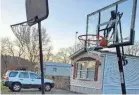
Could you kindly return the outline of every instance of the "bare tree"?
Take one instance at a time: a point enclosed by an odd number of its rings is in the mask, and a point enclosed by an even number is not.
[[[7,38],[2,39],[6,41],[3,41],[6,43],[4,43],[7,49],[8,54],[11,56],[15,57],[15,48],[13,42],[12,43],[11,39]]]
[[[138,56],[139,56],[139,42],[135,42],[135,44],[131,46],[128,46],[124,48],[125,52],[125,54],[133,55]]]
[[[31,62],[33,66],[37,63],[39,63],[39,38],[38,29],[34,27],[31,28],[27,26],[22,26],[24,27],[19,27],[15,29],[14,33],[20,42],[22,46],[23,48],[24,46],[24,52],[26,56],[26,60],[27,59]],[[52,48],[50,48],[51,46],[49,45],[50,41],[50,37],[48,35],[45,28],[42,28],[42,40],[43,50],[43,54],[46,55],[50,53],[48,52],[50,52]]]
[[[16,46],[18,50],[17,49],[18,53],[17,51],[17,56],[20,57],[24,54],[25,51],[25,47],[21,45],[21,43],[17,40],[15,40],[15,46]]]
[[[47,48],[45,52],[46,52],[44,55],[44,61],[48,61],[51,62],[52,60],[52,55],[53,57],[52,50],[52,46],[50,46],[49,48],[48,46],[48,50]]]
[[[18,66],[19,64],[20,66],[19,61],[24,52],[24,50],[22,46],[21,45],[18,40],[14,41],[10,40],[12,39],[7,38],[3,38],[2,41],[3,45],[2,46],[2,48],[6,50],[2,50],[3,54],[7,53],[6,54],[6,55],[11,56],[12,56],[12,59],[13,57],[15,64],[16,62]],[[5,57],[6,59],[6,56]]]
[[[22,43],[18,42],[20,41],[16,39],[14,42],[14,45],[16,50],[15,51],[16,55],[14,56],[16,56],[15,59],[19,65],[20,62],[20,59],[23,55],[25,51],[25,47],[20,44]]]
[[[5,69],[6,67],[5,72],[6,72],[8,68],[7,67],[8,62],[9,64],[9,60],[7,55],[8,55],[7,49],[4,43],[5,43],[5,40],[3,38],[1,41],[1,57],[5,65]]]
[[[74,52],[80,51],[79,50],[84,48],[85,45],[82,43],[78,43],[72,47],[74,48],[74,50],[73,48]]]
[[[69,57],[73,52],[73,48],[69,47],[70,48],[61,48],[59,52],[54,56],[54,61],[56,62],[69,63],[70,61]]]

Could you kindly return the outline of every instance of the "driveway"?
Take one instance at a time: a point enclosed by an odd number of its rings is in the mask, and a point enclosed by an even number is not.
[[[11,92],[10,90],[6,91],[2,91],[1,94],[42,94],[40,93],[42,92],[37,89],[23,89],[19,92]],[[73,92],[60,89],[54,89],[56,88],[52,89],[51,91],[47,92],[44,93],[46,94],[78,94],[74,92]]]

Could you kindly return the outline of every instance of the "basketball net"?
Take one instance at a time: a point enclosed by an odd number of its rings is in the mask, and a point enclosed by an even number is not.
[[[19,41],[20,41],[21,45],[24,45],[24,43],[30,43],[30,31],[31,27],[29,25],[28,27],[27,21],[23,22],[17,24],[11,25],[11,28],[13,32]]]
[[[94,44],[92,48],[91,46],[87,48],[86,48],[88,55],[88,57],[92,57],[92,58],[101,63],[102,63],[101,60],[101,53],[97,51],[95,51],[95,49],[97,46],[98,45],[94,46]]]
[[[85,47],[87,51],[89,57],[91,57],[97,61],[101,63],[102,63],[101,58],[101,53],[97,51],[94,50],[99,47],[106,48],[107,46],[108,41],[103,37],[101,36],[93,35],[92,33],[91,37],[90,35],[82,35],[79,37],[84,36],[90,36],[87,40],[85,38],[81,39],[83,38],[79,38],[79,39],[83,45],[84,44],[86,43],[86,47]],[[99,40],[100,39],[97,39],[97,37],[103,38]]]

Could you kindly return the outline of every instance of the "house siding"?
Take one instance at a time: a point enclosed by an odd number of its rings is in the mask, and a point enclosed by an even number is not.
[[[102,64],[99,66],[98,71],[98,80],[96,81],[95,82],[93,77],[92,80],[87,80],[79,79],[75,78],[74,80],[73,75],[73,71],[74,71],[72,66],[72,70],[70,80],[70,91],[81,93],[88,94],[93,94],[91,93],[96,94],[101,94],[102,92],[102,83],[103,69],[103,62]],[[74,59],[72,62],[73,64],[78,60],[84,57],[89,56],[87,55],[89,54],[85,53],[82,55],[78,56],[78,58]],[[102,63],[103,61],[103,57],[104,58],[102,55]]]
[[[103,51],[101,56],[103,60],[101,66],[99,66],[98,79],[98,81],[97,82],[93,81],[93,79],[90,81],[78,79],[73,79],[73,67],[72,69],[70,81],[70,90],[74,92],[82,93],[87,94],[120,94],[122,93],[121,88],[120,79],[118,63],[116,53],[103,53]],[[139,94],[139,57],[135,56],[130,56],[126,55],[128,62],[128,64],[124,66],[125,81],[126,85],[126,90],[127,94]],[[77,56],[72,58],[72,64],[76,63],[76,61],[82,58],[87,57],[88,57],[88,54],[85,52]]]
[[[64,67],[56,66],[51,66],[47,65],[49,66],[46,65],[44,71],[45,69],[45,75],[59,76],[70,76],[71,68],[72,67],[66,67],[62,66]],[[52,70],[55,68],[56,68],[56,71]]]
[[[71,72],[71,66],[72,68],[71,64],[66,63],[62,63],[50,62],[44,62],[44,74],[50,76],[70,76]],[[38,69],[41,67],[38,65],[37,64],[35,68],[39,68]],[[39,70],[38,72],[40,73]]]
[[[74,92],[83,93],[89,94],[93,93],[96,94],[100,94],[100,93],[102,89],[102,83],[101,78],[102,80],[101,75],[102,77],[101,72],[101,67],[99,67],[99,72],[97,73],[99,73],[98,77],[98,81],[94,81],[94,78],[91,79],[93,80],[85,80],[77,79],[73,79],[73,71],[70,78],[70,90]]]
[[[120,82],[120,78],[118,66],[117,59],[116,55],[112,54],[107,54],[104,67],[106,69],[104,69],[103,90],[103,94],[110,94],[114,93],[116,94],[120,94],[122,93],[121,88]],[[138,58],[136,57],[131,57],[127,56],[128,64],[124,66],[124,70],[125,78],[126,88],[127,94],[139,94],[139,56]]]

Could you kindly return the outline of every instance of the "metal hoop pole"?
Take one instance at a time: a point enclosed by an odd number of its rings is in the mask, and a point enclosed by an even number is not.
[[[125,79],[124,75],[123,62],[121,54],[120,46],[117,46],[116,49],[117,56],[118,62],[119,71],[120,75],[121,89],[123,95],[127,94],[126,93],[126,90]],[[115,24],[114,31],[115,32],[117,33],[115,36],[116,37],[116,41],[120,40],[118,38],[118,34],[117,30],[116,31],[116,26]],[[116,5],[116,13],[117,15],[118,9],[118,5]],[[116,16],[116,17],[117,17],[118,16]]]
[[[44,83],[44,78],[43,65],[43,58],[42,45],[41,32],[41,22],[38,22],[38,26],[39,38],[39,42],[40,56],[40,61],[41,75],[41,86],[42,94],[45,94]]]

